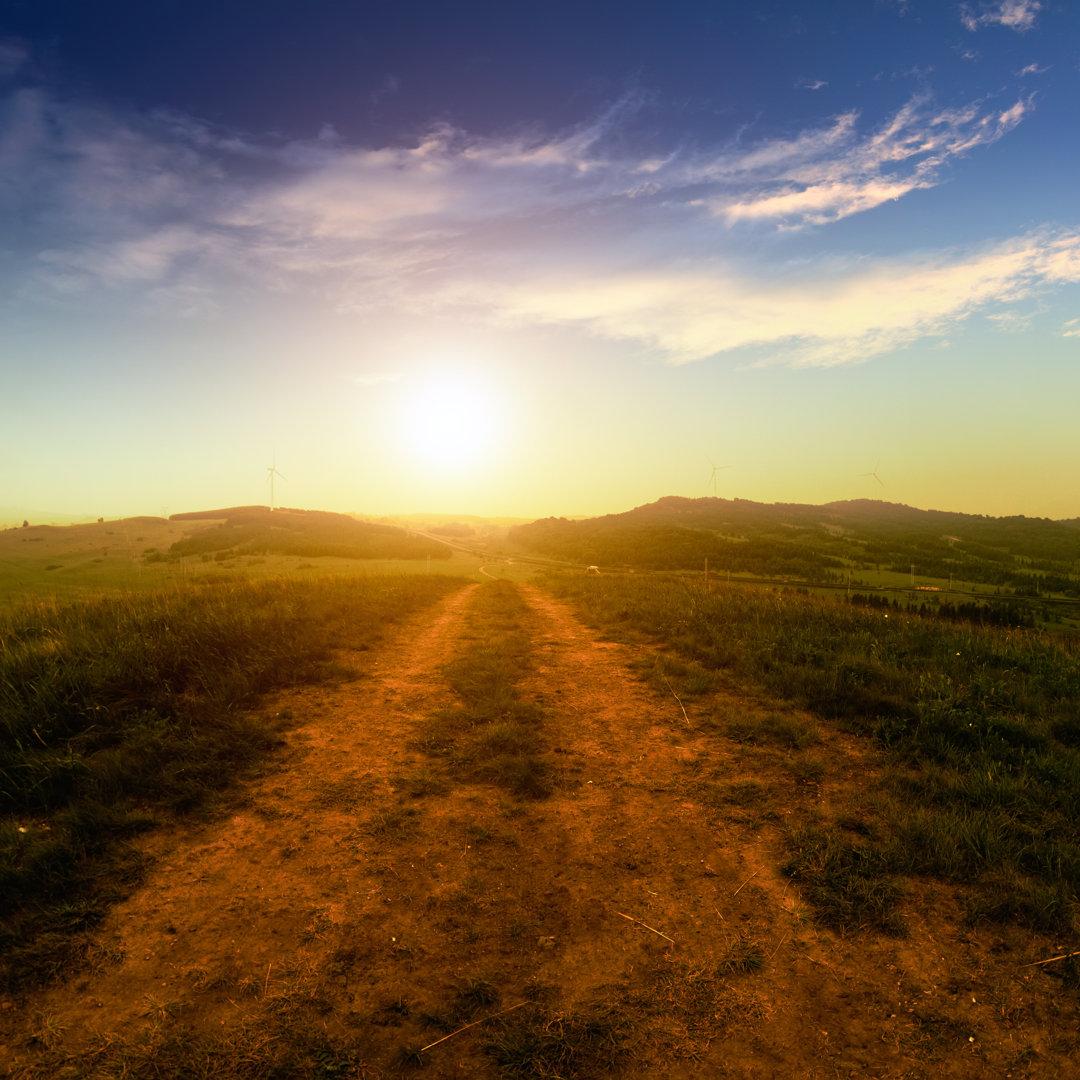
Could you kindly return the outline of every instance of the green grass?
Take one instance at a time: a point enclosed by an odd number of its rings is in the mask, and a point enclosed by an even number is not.
[[[428,719],[417,743],[428,754],[445,759],[456,773],[501,786],[520,798],[543,799],[552,792],[550,770],[544,757],[543,708],[520,697],[518,685],[529,668],[530,641],[523,621],[529,609],[512,583],[500,580],[482,584],[465,626],[466,649],[446,668],[447,681],[459,701]]]
[[[0,987],[49,976],[80,957],[85,933],[99,920],[110,902],[138,879],[142,861],[125,841],[163,816],[211,810],[218,795],[273,750],[287,715],[268,721],[256,719],[246,707],[272,688],[340,676],[332,649],[344,642],[361,651],[371,646],[387,624],[434,601],[457,583],[435,576],[302,583],[288,580],[207,587],[69,603],[53,601],[25,604],[0,619],[0,957]]]
[[[970,917],[1011,920],[1059,934],[1073,928],[1080,894],[1080,727],[1075,714],[1080,695],[1080,650],[1075,643],[1035,632],[953,624],[790,593],[744,587],[716,587],[710,594],[672,578],[563,576],[547,579],[553,592],[575,602],[586,619],[619,639],[662,642],[676,652],[679,664],[668,664],[672,685],[680,694],[680,663],[699,686],[705,671],[716,687],[752,688],[811,712],[818,720],[874,740],[885,756],[873,837],[853,839],[837,823],[815,822],[790,833],[788,870],[828,921],[845,926],[873,925],[900,933],[898,912],[906,878],[928,875],[956,883],[966,892]],[[817,740],[812,724],[776,712],[761,719],[735,717],[725,724],[731,737],[746,742],[770,742],[796,750]]]
[[[498,576],[530,577],[533,571],[524,564],[495,562],[463,552],[454,552],[447,558],[349,558],[333,555],[214,552],[166,558],[173,545],[200,531],[214,530],[217,522],[168,520],[161,518],[135,518],[76,525],[0,529],[0,611],[48,598],[81,599],[148,593],[203,584],[239,583],[293,576],[304,579],[426,574],[485,580],[478,568],[490,562],[489,572]]]
[[[629,1053],[628,1037],[632,1029],[632,1020],[620,1008],[599,1006],[567,1013],[552,1011],[539,1003],[507,1016],[500,1029],[487,1039],[484,1048],[505,1076],[527,1080],[568,1077],[588,1077],[610,1075]]]

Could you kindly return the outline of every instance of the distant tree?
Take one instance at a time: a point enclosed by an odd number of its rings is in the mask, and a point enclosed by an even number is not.
[[[28,520],[24,519],[22,526],[24,528],[28,528],[29,524]]]

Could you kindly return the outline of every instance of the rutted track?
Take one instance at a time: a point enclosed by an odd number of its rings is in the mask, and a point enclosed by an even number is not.
[[[425,721],[454,702],[442,669],[469,645],[469,613],[489,586],[471,585],[399,630],[365,661],[355,681],[283,694],[266,707],[297,717],[283,754],[226,821],[155,835],[148,850],[157,862],[143,888],[115,908],[100,929],[97,967],[3,1013],[1,1068],[51,1078],[66,1061],[80,1076],[125,1059],[161,1069],[188,1051],[218,1077],[262,1075],[287,1052],[310,1064],[331,1053],[357,1076],[394,1074],[403,1049],[431,1044],[450,1028],[527,1000],[537,1003],[458,1034],[422,1056],[431,1076],[501,1076],[485,1043],[501,1026],[533,1018],[538,1032],[565,1034],[581,1016],[622,1042],[621,1076],[830,1076],[839,1074],[981,1076],[1001,1070],[1034,1039],[1043,1057],[1020,1075],[1063,1075],[1076,1048],[1051,1046],[1048,1033],[1076,1022],[1074,1005],[1044,1016],[1026,1004],[1030,1039],[1015,1027],[1011,988],[991,1007],[985,986],[956,987],[956,960],[997,979],[986,950],[960,926],[945,890],[927,890],[911,913],[910,943],[869,936],[846,941],[815,927],[781,873],[783,829],[790,814],[810,813],[838,786],[855,784],[868,764],[850,739],[825,734],[828,769],[816,786],[794,781],[781,755],[732,743],[709,728],[715,715],[763,707],[750,697],[718,696],[688,707],[639,681],[632,668],[649,650],[605,642],[541,589],[521,584],[531,649],[518,692],[542,706],[545,752],[556,789],[548,800],[519,803],[495,786],[465,781],[421,749]],[[463,987],[486,987],[479,1012],[456,1016]],[[928,1013],[948,1021],[932,1046],[925,1037]],[[589,1075],[590,1061],[581,1058],[565,1075]],[[733,793],[756,790],[757,803],[738,803]]]

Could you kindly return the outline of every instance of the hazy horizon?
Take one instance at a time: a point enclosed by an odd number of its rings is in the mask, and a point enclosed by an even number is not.
[[[517,516],[494,513],[413,510],[388,513],[372,510],[356,509],[332,512],[369,520],[393,520],[397,521],[428,520],[448,524],[455,522],[466,524],[471,521],[482,523],[509,524],[527,523],[552,517],[580,519],[622,514],[672,496],[658,496],[643,503],[617,509],[582,513],[557,513]],[[174,516],[218,510],[225,511],[242,506],[260,506],[267,508],[268,504],[248,504],[192,506],[181,509],[162,508],[156,513],[149,510],[138,513],[119,515],[94,515],[42,509],[14,509],[0,506],[0,529],[21,527],[25,520],[30,527],[39,525],[58,526],[93,524],[102,519],[106,522],[144,517],[168,519]],[[901,507],[921,512],[968,513],[945,507],[921,507],[864,497],[848,500],[832,500],[826,503],[799,504],[783,501],[768,504],[735,496],[730,501],[755,503],[759,505],[792,505],[833,506],[849,502],[862,502]],[[1062,522],[1080,521],[1080,514],[1067,518],[1049,518],[1038,515],[974,515],[988,518],[1025,517],[1031,520],[1048,520]],[[304,507],[281,504],[276,509],[306,512],[323,512],[326,508],[311,506]],[[706,498],[710,496],[673,496],[679,498]]]
[[[415,513],[525,518],[614,514],[668,495],[693,497],[718,496],[812,505],[861,497],[961,513],[1065,519],[1080,515],[1080,243],[1074,103],[1080,96],[1080,10],[1037,0],[839,2],[816,12],[790,0],[753,5],[682,2],[647,11],[612,3],[342,5],[329,0],[257,10],[237,2],[170,5],[44,0],[0,4],[0,219],[6,241],[0,256],[0,513],[119,517],[268,503],[267,467],[277,466],[276,504],[385,516]]]

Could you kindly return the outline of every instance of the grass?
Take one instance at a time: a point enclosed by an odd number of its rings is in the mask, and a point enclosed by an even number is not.
[[[470,611],[463,636],[470,644],[446,669],[447,681],[459,701],[429,718],[418,740],[421,750],[445,760],[457,775],[465,775],[503,787],[519,798],[540,799],[552,793],[550,769],[544,757],[543,708],[521,698],[518,687],[528,668],[530,644],[524,620],[528,609],[514,585],[502,580],[483,584]]]
[[[165,558],[173,544],[216,526],[217,522],[137,518],[66,526],[33,525],[28,528],[0,529],[0,612],[49,598],[80,599],[103,596],[130,597],[132,593],[151,594],[165,589],[198,585],[274,580],[286,576],[315,579],[427,574],[483,580],[477,568],[490,563],[492,573],[532,576],[526,564],[506,566],[461,551],[446,558],[349,558],[333,555],[207,553]]]
[[[736,586],[704,591],[672,577],[549,577],[551,591],[576,603],[585,619],[618,639],[661,642],[676,655],[664,671],[677,693],[693,693],[706,681],[716,688],[749,686],[812,713],[816,723],[780,714],[730,717],[717,726],[738,741],[800,749],[817,741],[819,723],[873,739],[885,759],[872,835],[854,839],[837,821],[810,821],[789,831],[787,872],[800,883],[826,922],[903,932],[898,913],[906,879],[926,875],[953,882],[965,891],[970,918],[1014,921],[1058,934],[1074,928],[1080,895],[1080,730],[1075,707],[1080,697],[1080,649],[1075,642],[1034,632],[950,623],[790,593]],[[689,690],[679,681],[689,674]]]
[[[502,1028],[488,1039],[484,1047],[505,1076],[530,1080],[534,1078],[587,1077],[610,1075],[629,1053],[627,1038],[632,1025],[630,1018],[619,1009],[599,1007],[565,1013],[549,1010],[540,1004],[509,1015]]]
[[[273,688],[340,676],[331,648],[343,639],[361,651],[373,644],[387,624],[437,599],[456,584],[444,577],[416,577],[306,583],[284,580],[63,603],[54,601],[25,604],[0,619],[0,957],[0,988],[48,978],[82,957],[86,936],[112,901],[138,879],[143,863],[129,839],[165,816],[211,811],[220,793],[271,753],[288,718],[256,719],[247,707]]]

